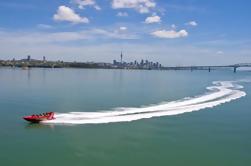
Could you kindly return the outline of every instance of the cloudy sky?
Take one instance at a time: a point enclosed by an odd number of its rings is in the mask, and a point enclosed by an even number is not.
[[[212,65],[223,64],[230,64],[242,62],[251,62],[251,1],[247,0],[145,0],[21,0],[0,0],[0,59],[24,58],[29,54],[34,58],[41,59],[44,55],[48,60],[82,61],[110,62],[114,59],[119,59],[119,54],[122,49],[125,61],[146,59],[154,61],[159,61],[165,65],[201,65],[208,64]]]

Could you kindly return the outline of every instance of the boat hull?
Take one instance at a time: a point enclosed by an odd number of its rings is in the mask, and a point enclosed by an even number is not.
[[[38,123],[45,120],[47,119],[35,119],[27,117],[23,117],[23,119],[32,123]]]
[[[51,112],[47,113],[42,114],[44,115],[39,114],[41,115],[32,115],[23,117],[23,119],[29,122],[34,123],[38,123],[42,121],[50,120],[55,119],[54,116],[54,112]]]

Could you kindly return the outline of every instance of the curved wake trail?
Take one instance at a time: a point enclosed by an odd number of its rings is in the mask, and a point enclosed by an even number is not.
[[[209,108],[240,98],[246,95],[246,92],[239,90],[243,88],[241,85],[239,85],[232,81],[217,81],[213,82],[213,86],[207,87],[208,92],[202,95],[194,97],[188,97],[183,99],[170,102],[164,102],[154,105],[141,107],[137,108],[131,107],[126,107],[116,108],[110,111],[92,112],[78,112],[60,113],[56,113],[55,116],[56,119],[44,122],[44,123],[65,124],[96,124],[101,123],[122,122],[126,122],[148,118],[164,116],[168,116],[182,114],[188,112],[198,111],[202,109]]]

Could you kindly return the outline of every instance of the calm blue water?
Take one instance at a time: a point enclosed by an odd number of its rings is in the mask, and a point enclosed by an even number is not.
[[[22,120],[22,116],[37,113],[52,111],[60,113],[77,112],[94,112],[104,110],[111,110],[118,107],[138,107],[147,106],[165,101],[172,101],[203,94],[207,91],[205,87],[212,86],[212,81],[228,81],[244,79],[251,79],[250,72],[244,71],[235,74],[231,71],[213,71],[209,73],[205,71],[151,71],[129,70],[106,70],[84,69],[34,69],[26,70],[6,68],[0,68],[0,165],[48,165],[65,165],[163,165],[238,165],[251,165],[251,100],[250,96],[251,84],[246,82],[240,82],[248,96],[211,108],[207,108],[199,111],[172,116],[165,116],[129,122],[101,124],[90,124],[72,125],[46,124],[31,125]]]

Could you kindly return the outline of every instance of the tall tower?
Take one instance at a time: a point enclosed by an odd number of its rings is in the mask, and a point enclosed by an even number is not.
[[[120,54],[121,61],[121,65],[123,62],[123,55],[121,50],[121,56]]]

